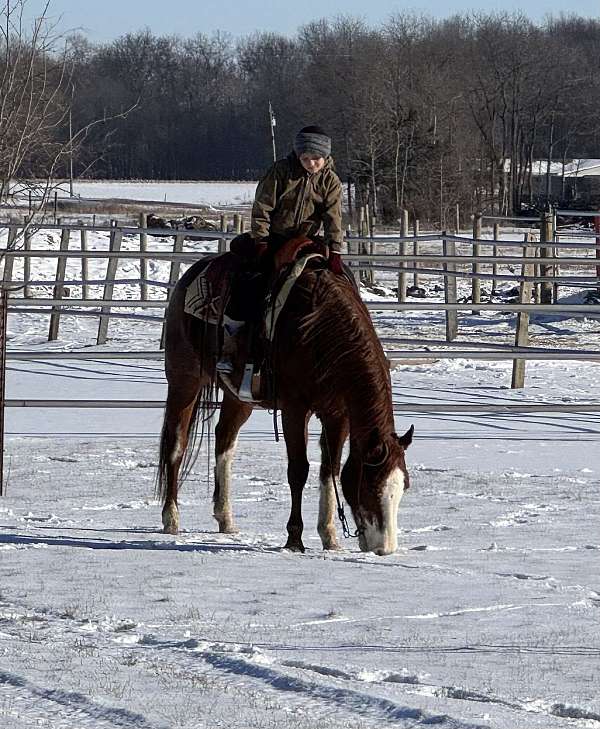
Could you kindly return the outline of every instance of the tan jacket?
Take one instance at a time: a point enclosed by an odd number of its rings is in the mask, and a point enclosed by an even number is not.
[[[334,169],[332,157],[327,158],[324,168],[318,173],[310,174],[303,168],[295,153],[291,153],[288,157],[278,160],[258,183],[252,210],[251,235],[257,241],[272,236],[281,236],[288,239],[297,234],[305,223],[308,227],[307,235],[311,236],[317,233],[322,223],[326,242],[339,252],[343,240],[342,221],[342,185]]]

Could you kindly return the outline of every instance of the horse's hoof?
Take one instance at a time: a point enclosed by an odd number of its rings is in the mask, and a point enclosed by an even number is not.
[[[179,529],[177,525],[173,524],[168,524],[170,525],[165,525],[163,528],[163,533],[165,534],[176,535],[179,533]]]
[[[283,549],[298,553],[305,553],[305,548],[302,542],[291,542],[288,540],[285,545]]]
[[[228,526],[219,527],[219,533],[226,534],[231,534],[231,535],[239,533],[239,529],[234,525],[226,525]]]
[[[342,551],[342,549],[339,543],[335,542],[329,542],[331,543],[323,544],[323,549],[326,551]]]
[[[229,520],[221,520],[217,519],[218,524],[219,528],[219,533],[226,534],[235,534],[239,533],[239,530],[233,521]]]

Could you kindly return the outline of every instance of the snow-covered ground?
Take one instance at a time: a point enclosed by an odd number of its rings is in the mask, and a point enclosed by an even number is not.
[[[149,200],[157,202],[177,202],[211,206],[237,205],[252,203],[257,182],[205,182],[201,181],[161,182],[135,181],[106,182],[100,181],[74,181],[74,194],[84,198],[100,199],[105,198],[119,198],[137,200]],[[64,183],[60,189],[62,195],[68,196],[68,183]]]
[[[284,445],[274,442],[271,415],[257,411],[242,432],[235,469],[235,511],[240,534],[219,536],[211,516],[211,460],[203,449],[180,500],[183,531],[177,538],[160,533],[160,506],[153,497],[161,412],[157,410],[7,410],[6,495],[0,502],[0,727],[188,729],[371,729],[438,725],[445,728],[551,729],[600,727],[600,446],[600,412],[484,413],[485,405],[513,403],[600,403],[600,364],[574,362],[530,362],[525,389],[510,391],[510,362],[441,360],[395,367],[393,378],[398,432],[415,423],[415,440],[407,455],[412,485],[400,505],[400,551],[385,558],[359,552],[356,540],[345,540],[341,553],[322,553],[316,530],[318,475],[317,423],[311,425],[311,471],[304,501],[305,555],[282,552],[289,506]],[[95,348],[96,319],[64,317],[57,343],[46,344],[47,316],[20,313],[9,316],[10,350],[91,349],[95,360],[9,360],[7,398],[162,399],[166,390],[160,362],[102,359],[103,350],[157,349],[159,321],[111,320],[108,346]],[[598,349],[600,322],[597,318],[538,317],[531,328],[535,345]],[[433,311],[373,315],[381,335],[443,339],[443,318]],[[510,342],[515,320],[510,314],[462,315],[460,336],[473,341]],[[119,269],[119,277],[133,279],[139,270],[132,260]],[[35,274],[51,281],[54,263],[46,262]],[[125,283],[115,294],[137,298],[137,287]],[[472,413],[451,412],[452,402],[473,404]],[[57,234],[48,231],[36,245],[57,245]],[[105,264],[90,261],[90,270],[101,279]],[[417,405],[436,403],[435,413],[417,412]],[[151,278],[165,278],[165,266],[155,265]],[[74,261],[66,276],[79,277],[79,264]],[[106,246],[101,235],[89,245]]]

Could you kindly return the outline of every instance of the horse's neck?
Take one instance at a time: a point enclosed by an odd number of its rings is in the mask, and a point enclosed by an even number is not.
[[[362,334],[367,341],[369,350],[373,353],[373,357],[367,362],[358,352],[354,353],[356,369],[355,385],[348,393],[346,400],[346,407],[349,417],[350,437],[351,441],[363,441],[376,427],[382,435],[394,432],[394,423],[391,390],[391,383],[387,361],[381,349],[381,345],[374,331],[370,327],[370,319]]]
[[[391,391],[386,380],[375,377],[376,373],[371,370],[364,375],[368,380],[355,388],[354,392],[349,393],[346,403],[346,407],[349,419],[350,439],[351,444],[363,443],[376,428],[382,436],[394,432],[394,424]],[[387,379],[387,372],[381,372],[380,376]]]

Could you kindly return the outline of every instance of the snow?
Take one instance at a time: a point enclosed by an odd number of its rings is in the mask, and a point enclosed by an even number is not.
[[[185,203],[213,206],[248,204],[252,202],[256,188],[256,181],[242,182],[206,182],[200,181],[174,182],[124,181],[117,182],[89,181],[74,181],[74,195],[91,199],[116,198]],[[61,188],[61,194],[68,197],[68,183],[64,183]]]
[[[6,412],[5,497],[0,500],[0,728],[272,729],[372,729],[436,725],[447,728],[539,729],[600,727],[598,619],[600,615],[600,414],[588,412],[484,413],[490,404],[600,403],[599,364],[580,362],[530,362],[524,390],[509,390],[511,362],[441,360],[397,366],[392,374],[398,433],[415,424],[415,441],[406,455],[412,483],[399,508],[399,551],[385,558],[360,552],[355,539],[344,540],[342,552],[323,553],[316,529],[318,505],[318,423],[310,422],[310,474],[304,499],[305,555],[282,551],[289,505],[284,444],[274,442],[271,414],[256,411],[241,434],[234,469],[234,511],[240,533],[218,535],[212,513],[210,472],[215,463],[204,447],[180,498],[182,532],[175,537],[160,533],[160,505],[153,497],[162,412],[154,409],[107,410],[11,408]],[[91,349],[95,360],[8,360],[7,398],[163,399],[166,389],[160,361],[103,359],[103,351],[157,349],[159,321],[111,320],[108,346],[94,347],[97,319],[64,317],[57,343],[45,343],[48,317],[20,312],[9,317],[9,350]],[[537,317],[532,327],[534,344],[598,349],[599,320],[592,317]],[[374,313],[380,335],[443,338],[443,320],[436,312]],[[509,341],[515,316],[492,313],[461,316],[461,338]],[[47,260],[35,274],[51,281],[54,263]],[[128,260],[118,275],[133,279],[137,264]],[[137,298],[137,287],[127,284],[114,293]],[[452,403],[473,404],[473,412],[452,412]],[[57,236],[49,231],[37,245],[57,244]],[[418,405],[437,404],[436,412],[418,412]],[[156,265],[152,277],[164,277],[168,268]],[[98,236],[89,246],[106,247],[106,237]],[[89,261],[99,277],[105,264]]]

